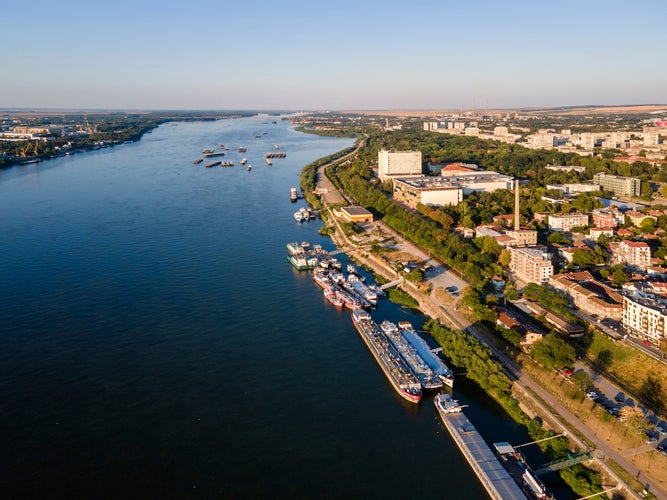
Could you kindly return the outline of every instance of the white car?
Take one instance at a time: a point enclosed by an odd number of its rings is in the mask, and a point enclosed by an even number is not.
[[[587,393],[586,392],[586,397],[589,399],[594,401],[598,399],[598,396],[596,392],[592,391]]]

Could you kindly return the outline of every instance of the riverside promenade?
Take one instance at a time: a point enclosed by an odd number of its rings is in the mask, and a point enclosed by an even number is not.
[[[659,500],[667,500],[667,493],[663,484],[659,484],[648,472],[640,470],[625,456],[606,442],[551,394],[485,338],[485,334],[474,326],[450,304],[443,303],[434,292],[428,295],[406,280],[399,286],[417,301],[423,313],[437,320],[442,324],[451,328],[463,330],[472,335],[489,347],[514,380],[513,390],[519,391],[544,420],[548,422],[559,432],[566,432],[570,440],[582,449],[588,448],[587,444],[578,437],[577,432],[589,443],[593,444],[595,448],[592,452],[595,467],[603,470],[606,477],[621,486],[622,490],[615,493],[626,498],[644,498],[619,477],[606,462],[613,461],[644,484],[647,491]],[[383,260],[369,252],[368,247],[362,242],[353,241],[345,235],[332,211],[323,198],[323,210],[326,210],[335,230],[332,239],[339,249],[385,278],[392,280],[398,278],[398,273]],[[416,255],[423,255],[422,251],[393,231],[392,236],[405,248],[411,248]],[[318,180],[326,177],[323,170],[332,164],[328,164],[318,168]]]

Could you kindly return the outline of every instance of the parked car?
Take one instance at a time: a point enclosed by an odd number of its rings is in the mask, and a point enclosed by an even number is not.
[[[566,368],[562,370],[562,373],[564,376],[569,378],[570,377],[573,375],[573,370],[569,368]]]
[[[652,437],[650,436],[646,439],[645,443],[648,444],[652,444],[657,442],[658,441],[656,437]]]
[[[589,399],[594,401],[598,399],[598,397],[599,397],[597,393],[593,391],[591,391],[586,393],[586,397]]]
[[[650,341],[646,340],[643,340],[642,342],[645,346],[649,347],[653,347],[653,345]]]

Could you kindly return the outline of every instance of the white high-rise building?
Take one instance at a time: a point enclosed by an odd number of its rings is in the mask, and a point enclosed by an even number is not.
[[[420,151],[394,151],[380,150],[378,153],[378,177],[382,180],[393,177],[418,176],[422,174],[422,155]]]

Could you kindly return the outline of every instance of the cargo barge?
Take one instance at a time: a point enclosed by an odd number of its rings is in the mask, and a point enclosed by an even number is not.
[[[446,386],[453,387],[454,381],[454,376],[451,370],[431,349],[420,335],[413,328],[411,323],[407,321],[400,321],[398,326],[406,340],[411,344],[426,363],[440,378]]]
[[[422,386],[383,332],[367,311],[360,309],[355,309],[352,313],[352,321],[359,334],[389,381],[398,394],[405,399],[413,403],[418,403],[422,396]]]

